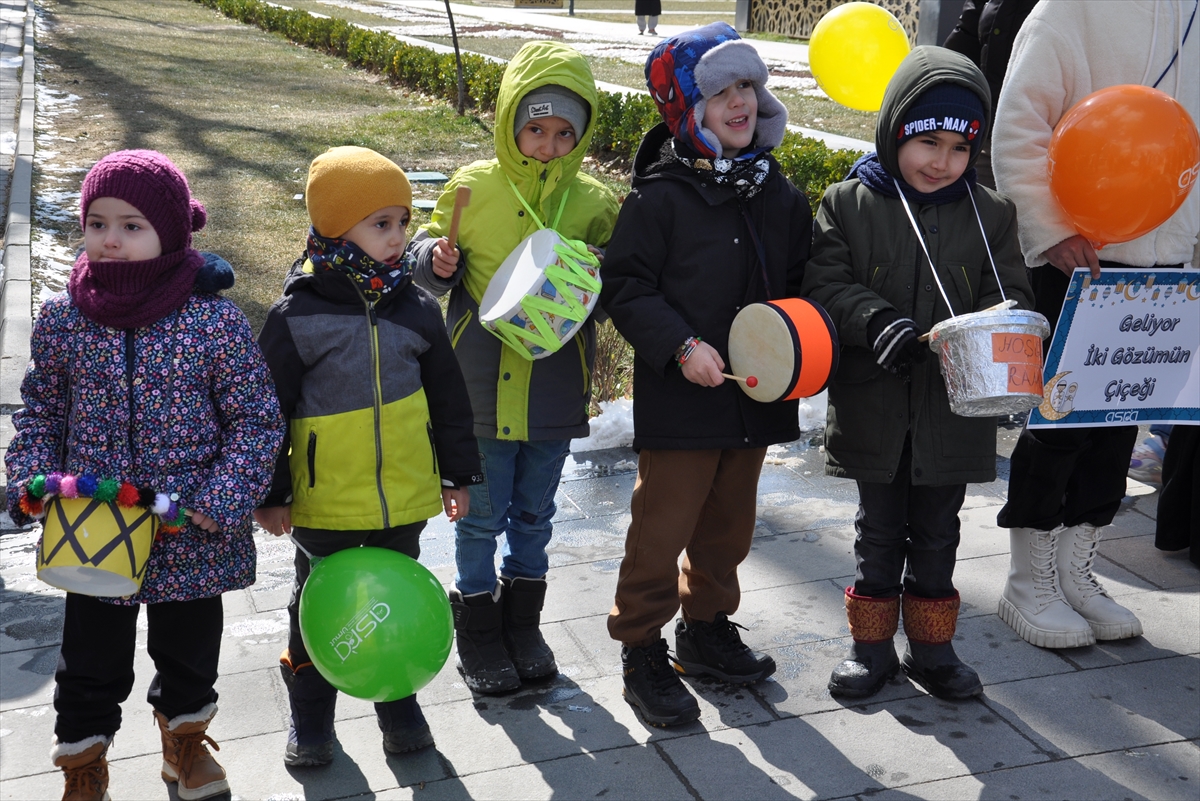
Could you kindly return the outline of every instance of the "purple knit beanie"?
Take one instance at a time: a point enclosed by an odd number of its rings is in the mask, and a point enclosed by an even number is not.
[[[203,228],[208,216],[201,202],[192,198],[186,177],[165,155],[151,150],[125,150],[109,154],[95,164],[83,182],[81,196],[81,226],[86,230],[86,212],[94,199],[112,196],[133,205],[150,222],[159,238],[164,255],[191,248],[192,233]]]

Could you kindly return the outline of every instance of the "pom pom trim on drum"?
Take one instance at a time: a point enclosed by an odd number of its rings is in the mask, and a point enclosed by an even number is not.
[[[757,377],[757,386],[751,387],[748,382],[739,384],[751,399],[766,403],[800,399],[818,394],[825,389],[838,367],[839,341],[832,321],[822,307],[811,300],[798,297],[746,305],[736,316],[730,330],[729,343],[730,367],[736,375]]]

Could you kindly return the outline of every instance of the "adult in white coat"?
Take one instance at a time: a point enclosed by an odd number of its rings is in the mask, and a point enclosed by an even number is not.
[[[1072,270],[1083,267],[1098,277],[1102,268],[1178,268],[1191,261],[1200,225],[1200,192],[1193,191],[1180,209],[1158,228],[1132,241],[1106,246],[1100,254],[1076,231],[1052,195],[1047,177],[1047,152],[1055,126],[1067,111],[1093,91],[1119,84],[1150,85],[1175,97],[1195,120],[1200,110],[1200,0],[1127,0],[1117,3],[1094,0],[1058,0],[1040,3],[1029,15],[1015,41],[995,124],[992,154],[998,189],[1017,205],[1021,248],[1031,272],[1038,310],[1056,324]],[[998,515],[998,524],[1011,530],[1011,567],[998,614],[1026,640],[1042,647],[1072,647],[1141,635],[1142,627],[1135,615],[1109,598],[1091,572],[1102,528],[1111,523],[1125,493],[1125,477],[1137,432],[1136,426],[1024,430],[1013,454],[1008,501]]]

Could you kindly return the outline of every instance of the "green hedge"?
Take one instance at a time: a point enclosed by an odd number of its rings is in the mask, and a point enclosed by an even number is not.
[[[346,60],[351,64],[386,76],[393,82],[451,102],[457,102],[457,74],[454,56],[403,43],[387,33],[368,31],[337,18],[315,16],[306,11],[281,8],[260,0],[195,0],[234,19],[282,35],[292,41]],[[631,159],[645,132],[661,119],[649,96],[601,92],[591,148],[594,154]],[[814,212],[827,186],[843,179],[861,152],[832,150],[821,141],[788,132],[781,146],[773,151],[787,177],[808,196]],[[483,112],[493,111],[506,65],[472,54],[461,55],[468,104]]]

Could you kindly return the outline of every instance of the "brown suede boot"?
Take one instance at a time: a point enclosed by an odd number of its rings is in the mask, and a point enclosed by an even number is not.
[[[216,705],[211,703],[194,713],[179,716],[170,720],[157,711],[153,713],[161,731],[163,748],[162,779],[168,782],[177,782],[177,794],[184,801],[196,801],[230,791],[225,771],[208,751],[206,744],[210,745],[216,750],[220,750],[218,744],[205,732],[217,711]]]
[[[99,735],[74,743],[62,743],[55,740],[51,753],[53,764],[63,770],[65,777],[63,801],[111,801],[107,791],[109,780],[106,752],[111,742],[111,737]]]

